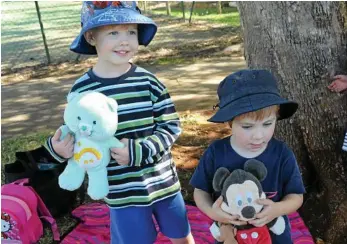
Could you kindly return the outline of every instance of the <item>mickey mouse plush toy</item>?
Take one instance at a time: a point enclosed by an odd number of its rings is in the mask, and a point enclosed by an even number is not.
[[[256,203],[256,199],[265,199],[266,197],[261,185],[260,182],[264,180],[267,174],[266,166],[261,162],[254,159],[249,159],[244,166],[244,170],[240,169],[236,169],[230,173],[228,169],[222,167],[217,170],[213,179],[213,187],[216,192],[220,192],[223,197],[223,202],[221,206],[222,210],[232,215],[239,215],[241,220],[248,221],[255,218],[256,214],[262,210],[263,206]],[[237,230],[236,237],[238,244],[271,244],[271,238],[269,232],[269,228],[274,234],[279,235],[283,233],[285,228],[285,222],[282,216],[280,216],[261,228],[249,224],[244,226],[234,226]],[[215,222],[211,227],[211,231],[214,237],[217,238],[219,230]]]

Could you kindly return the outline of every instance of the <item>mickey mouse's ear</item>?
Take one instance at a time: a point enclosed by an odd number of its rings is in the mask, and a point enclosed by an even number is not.
[[[218,168],[214,175],[213,182],[213,187],[215,191],[220,192],[221,192],[224,183],[227,178],[230,174],[230,172],[227,168],[221,167],[222,168]]]
[[[254,175],[259,181],[263,181],[266,178],[267,174],[267,170],[265,166],[262,162],[259,161],[254,159],[247,160],[244,166],[244,170]]]

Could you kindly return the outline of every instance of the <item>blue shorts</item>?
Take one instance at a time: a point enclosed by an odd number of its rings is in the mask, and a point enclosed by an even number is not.
[[[110,222],[111,244],[153,244],[157,237],[157,233],[153,219],[154,216],[159,226],[161,232],[168,238],[185,238],[190,232],[190,227],[188,221],[186,207],[181,193],[179,192],[173,196],[155,203],[150,206],[142,207],[129,207],[118,209],[110,209]]]

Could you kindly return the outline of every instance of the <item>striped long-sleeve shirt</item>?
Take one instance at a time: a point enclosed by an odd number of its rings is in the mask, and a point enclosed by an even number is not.
[[[129,206],[148,206],[155,202],[171,196],[177,193],[180,189],[176,168],[171,155],[170,149],[181,132],[180,122],[173,103],[166,88],[154,75],[142,68],[132,64],[131,69],[122,76],[115,78],[99,78],[90,70],[77,80],[73,86],[70,92],[81,92],[92,90],[100,92],[117,100],[118,106],[118,129],[115,135],[118,139],[129,138],[129,148],[130,162],[129,166],[121,166],[112,160],[108,166],[109,193],[105,200],[110,207],[117,208]],[[45,146],[56,159],[63,162],[65,160],[54,152],[49,138]]]

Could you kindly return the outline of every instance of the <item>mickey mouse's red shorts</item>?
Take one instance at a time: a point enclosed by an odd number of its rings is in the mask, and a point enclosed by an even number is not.
[[[269,233],[268,227],[266,225],[262,227],[255,227],[250,229],[240,230],[237,231],[236,237],[238,244],[270,244],[272,243],[270,234]]]

